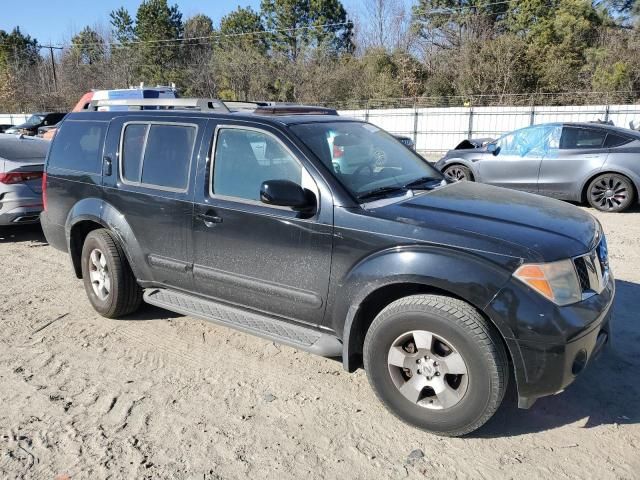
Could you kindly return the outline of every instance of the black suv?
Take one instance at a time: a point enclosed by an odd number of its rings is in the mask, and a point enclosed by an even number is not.
[[[467,434],[484,424],[501,404],[510,375],[515,379],[520,407],[528,408],[536,398],[562,391],[607,342],[614,290],[605,237],[597,220],[580,209],[552,199],[469,182],[448,183],[440,173],[390,135],[371,124],[341,117],[318,109],[308,115],[305,109],[271,107],[250,112],[180,110],[85,112],[67,115],[54,140],[47,159],[42,224],[49,244],[70,254],[76,276],[83,279],[88,298],[98,313],[111,318],[131,314],[143,301],[180,313],[196,316],[326,357],[340,358],[348,372],[363,366],[378,397],[398,417],[428,431],[450,436]],[[333,159],[339,152],[339,170]]]

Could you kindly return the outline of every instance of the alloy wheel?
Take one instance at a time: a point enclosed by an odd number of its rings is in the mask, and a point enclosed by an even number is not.
[[[456,166],[452,166],[446,170],[444,174],[449,180],[456,181],[465,181],[469,179],[464,169],[460,167]]]
[[[105,301],[109,296],[111,289],[111,281],[106,258],[100,249],[92,249],[89,259],[89,270],[91,283],[94,293],[101,301]]]
[[[414,330],[406,333],[398,337],[392,344],[389,350],[387,360],[389,372],[394,385],[405,398],[416,405],[429,409],[440,410],[448,409],[459,403],[465,395],[468,387],[468,369],[465,361],[456,348],[447,340],[428,331],[420,330]]]
[[[592,204],[601,210],[610,211],[616,211],[628,203],[629,198],[632,194],[628,184],[624,179],[617,175],[604,175],[592,184],[589,194],[591,198]]]

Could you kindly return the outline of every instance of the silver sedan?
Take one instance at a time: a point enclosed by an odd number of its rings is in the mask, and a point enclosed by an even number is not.
[[[623,211],[637,201],[640,184],[640,132],[596,123],[552,123],[532,126],[509,133],[492,142],[477,148],[453,149],[435,164],[449,179],[475,181],[520,190],[570,201],[587,202],[598,210],[613,212]]]
[[[43,207],[42,194],[42,179],[44,162],[50,142],[37,138],[16,135],[0,134],[0,225],[9,225],[35,223],[39,221],[39,216]]]

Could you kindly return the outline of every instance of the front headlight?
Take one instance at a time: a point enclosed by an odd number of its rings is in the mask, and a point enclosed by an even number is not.
[[[582,300],[582,293],[576,271],[572,260],[568,259],[549,263],[535,264],[524,264],[515,271],[513,276],[556,304],[562,306],[578,302]]]

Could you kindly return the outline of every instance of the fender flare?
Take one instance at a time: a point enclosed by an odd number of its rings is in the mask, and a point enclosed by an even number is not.
[[[142,262],[136,262],[135,259],[143,259],[142,250],[139,243],[126,219],[126,217],[110,204],[102,199],[94,197],[89,197],[81,200],[70,210],[65,223],[65,232],[68,249],[71,253],[71,233],[74,226],[83,221],[92,221],[107,229],[115,236],[122,246],[130,266],[136,278],[140,281],[151,278],[148,267]]]
[[[350,270],[336,290],[337,294],[332,311],[335,331],[342,334],[343,348],[343,366],[348,371],[354,371],[350,360],[359,347],[356,334],[361,326],[362,319],[358,315],[364,305],[376,293],[387,287],[408,284],[418,285],[437,292],[447,293],[468,302],[484,315],[485,308],[511,277],[510,271],[496,261],[498,256],[486,253],[481,255],[444,247],[428,246],[408,246],[391,248],[374,254],[362,260]],[[489,319],[504,338],[510,338],[513,333],[508,324],[496,324],[493,319]],[[519,259],[501,256],[501,262],[515,265],[519,264]],[[496,257],[494,261],[490,261],[492,256]]]

